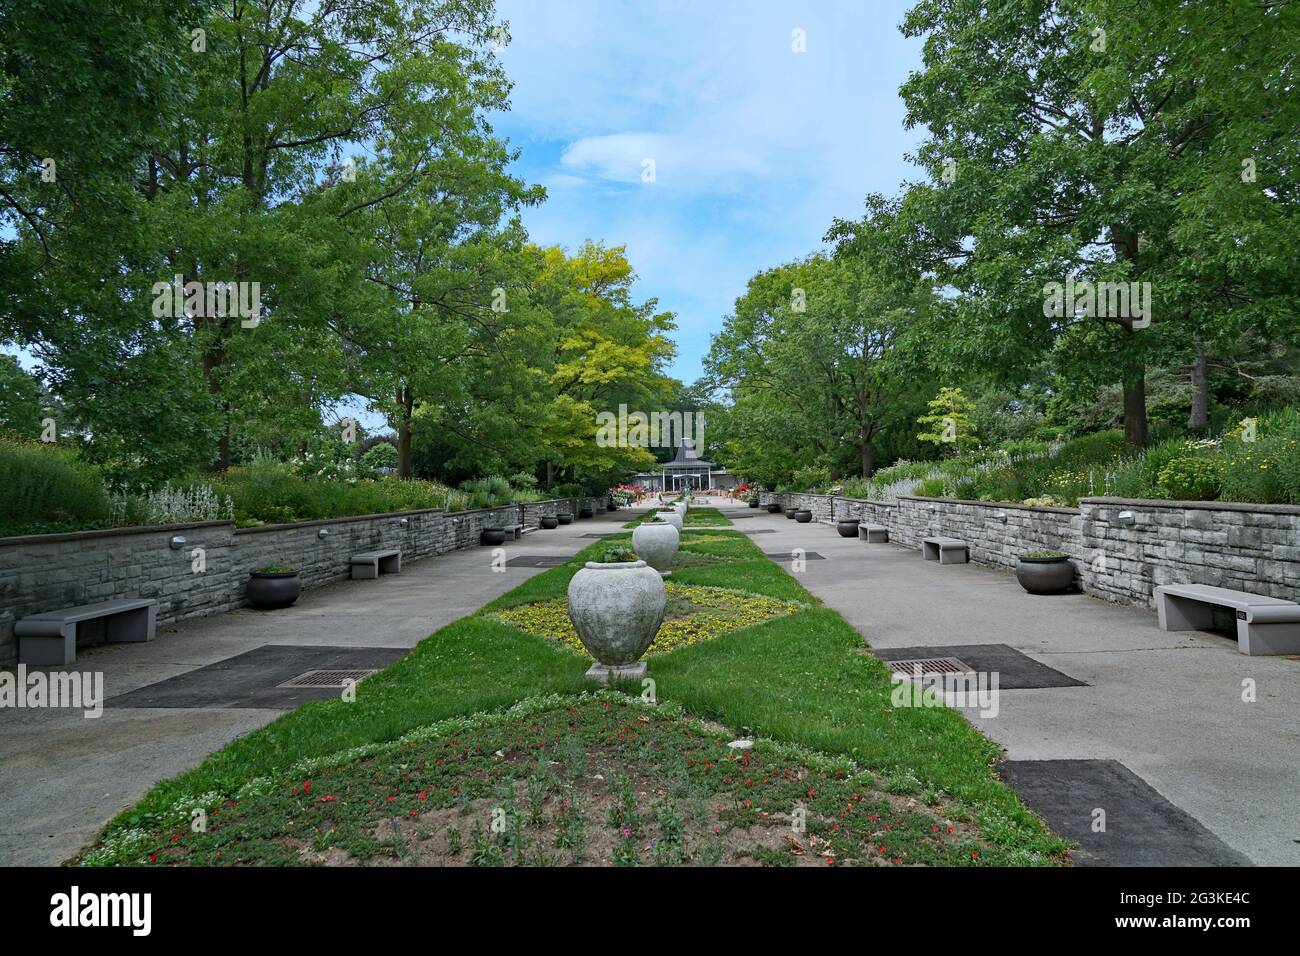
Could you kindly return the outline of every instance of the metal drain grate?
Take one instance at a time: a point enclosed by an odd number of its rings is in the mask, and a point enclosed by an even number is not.
[[[956,657],[943,657],[939,658],[900,660],[891,660],[884,662],[895,672],[910,677],[914,675],[918,667],[922,675],[939,673],[944,674],[973,674],[975,670]]]
[[[377,669],[360,669],[358,670],[311,670],[290,679],[276,686],[279,687],[305,687],[328,688],[334,687],[341,688],[346,686],[350,683],[359,681],[369,675],[375,673]]]

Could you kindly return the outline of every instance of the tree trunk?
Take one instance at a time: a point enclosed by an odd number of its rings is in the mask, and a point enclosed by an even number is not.
[[[1127,367],[1123,387],[1123,407],[1125,445],[1131,452],[1145,447],[1147,442],[1147,416],[1145,398],[1144,364],[1139,360]]]
[[[1208,353],[1202,348],[1198,348],[1196,355],[1191,367],[1191,379],[1193,394],[1187,429],[1191,431],[1199,431],[1205,429],[1208,423],[1209,386],[1208,375]]]
[[[401,416],[398,425],[398,477],[405,480],[411,478],[411,426],[413,403],[413,398],[409,388],[405,387],[400,389],[397,397],[401,412]]]
[[[546,487],[549,488],[554,485],[556,477],[556,467],[555,463],[551,461],[546,461]]]
[[[872,438],[864,435],[859,446],[860,450],[861,473],[864,478],[870,478],[874,472],[874,443]]]

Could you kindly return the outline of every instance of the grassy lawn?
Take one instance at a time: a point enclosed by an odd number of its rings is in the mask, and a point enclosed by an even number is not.
[[[673,584],[743,591],[801,605],[799,609],[654,656],[650,665],[660,703],[726,726],[718,734],[747,733],[793,748],[784,769],[809,774],[818,759],[830,759],[870,807],[884,800],[904,814],[907,833],[954,838],[886,846],[881,861],[1059,863],[1064,846],[992,774],[998,750],[954,711],[943,708],[892,708],[890,679],[884,665],[862,653],[862,638],[736,531],[688,532],[682,552],[711,560],[674,570]],[[141,804],[115,818],[92,862],[143,862],[181,828],[198,861],[212,862],[218,827],[207,843],[192,839],[183,825],[193,806],[254,815],[239,832],[278,834],[265,862],[330,862],[300,853],[390,854],[402,841],[421,846],[417,859],[435,851],[414,831],[382,840],[374,833],[388,799],[377,805],[361,760],[379,760],[404,733],[420,738],[401,742],[404,764],[421,768],[404,788],[380,772],[375,778],[404,799],[432,784],[430,758],[447,734],[487,733],[497,719],[481,716],[527,699],[556,701],[589,690],[582,675],[591,661],[557,639],[522,632],[496,618],[499,612],[560,598],[581,563],[624,536],[595,542],[567,564],[531,578],[476,613],[434,633],[398,663],[361,683],[355,703],[333,700],[308,704],[220,750],[189,772],[158,785]],[[289,800],[294,788],[328,770],[356,813],[303,817]],[[523,788],[536,768],[466,765],[454,784],[466,801],[489,799],[512,779]],[[607,763],[612,773],[658,780],[636,768],[670,758],[638,737],[587,755]],[[790,862],[828,848],[803,841],[799,849],[736,836],[723,839],[723,861],[753,850],[766,862]],[[850,841],[829,850],[841,860],[861,860],[874,829],[858,829],[851,840],[844,823],[810,807],[810,816]],[[690,775],[684,792],[733,810],[722,792],[734,782]],[[696,825],[685,839],[682,860],[711,861],[718,843]],[[790,812],[790,794],[778,789],[763,796],[764,813]],[[317,828],[303,844],[284,829],[289,818],[315,822]],[[428,825],[443,834],[442,862],[470,860],[447,852],[445,831],[457,823],[430,817]],[[575,783],[543,777],[544,804]],[[739,826],[735,819],[709,818],[722,836]],[[618,796],[612,792],[585,796],[599,810]],[[589,747],[591,729],[575,719],[570,729]],[[555,754],[574,744],[552,736],[543,751]],[[548,833],[560,825],[549,809],[537,826]],[[669,812],[680,816],[687,805],[673,803]],[[255,854],[254,839],[237,852]],[[668,800],[672,794],[656,792],[652,802]],[[420,730],[451,719],[450,727]],[[433,807],[446,816],[452,803]],[[510,859],[528,859],[521,849]]]
[[[684,527],[731,527],[734,523],[724,516],[719,509],[711,507],[690,507],[683,521]],[[670,507],[654,509],[623,525],[627,529],[635,528],[650,518],[659,511],[672,511]]]

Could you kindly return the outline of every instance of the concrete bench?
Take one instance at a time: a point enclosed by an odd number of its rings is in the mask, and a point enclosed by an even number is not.
[[[922,552],[925,560],[938,560],[940,564],[965,563],[969,561],[968,546],[964,541],[954,538],[941,536],[925,537],[922,542]]]
[[[889,543],[889,529],[885,526],[870,524],[859,524],[859,536],[860,540],[870,543]]]
[[[399,573],[401,569],[401,554],[400,549],[387,549],[353,555],[350,560],[351,570],[351,576],[353,580],[377,578],[381,573]]]
[[[524,532],[524,528],[522,524],[515,524],[511,525],[504,525],[502,528],[508,540],[518,540]]]
[[[1171,631],[1210,629],[1213,625],[1213,606],[1233,609],[1236,618],[1238,649],[1249,656],[1300,654],[1300,604],[1291,601],[1206,585],[1162,585],[1154,589],[1160,629]]]
[[[18,659],[22,664],[65,665],[75,662],[79,626],[90,622],[102,623],[104,643],[152,641],[155,636],[157,601],[150,599],[128,599],[104,602],[39,613],[25,617],[15,623],[14,632],[19,644]]]

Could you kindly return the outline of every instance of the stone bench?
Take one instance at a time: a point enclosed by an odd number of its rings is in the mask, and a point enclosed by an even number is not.
[[[524,528],[522,524],[503,525],[502,528],[508,540],[518,540],[524,532]]]
[[[1160,629],[1171,631],[1210,629],[1213,625],[1213,606],[1233,609],[1236,619],[1238,647],[1241,652],[1251,656],[1300,654],[1300,604],[1291,601],[1206,585],[1161,585],[1154,590]]]
[[[401,573],[401,554],[400,549],[387,549],[355,554],[350,559],[352,580],[369,579],[375,579],[382,573]]]
[[[150,599],[125,599],[48,611],[25,617],[15,623],[13,632],[18,639],[18,659],[20,663],[43,665],[67,665],[76,660],[78,626],[90,622],[102,622],[105,643],[152,641],[155,636],[157,601]]]
[[[922,542],[922,552],[925,560],[938,560],[940,564],[961,563],[967,563],[969,559],[968,546],[964,541],[954,538],[941,536],[925,537]]]
[[[889,543],[889,529],[885,526],[870,524],[859,524],[859,536],[860,540],[870,543]]]

